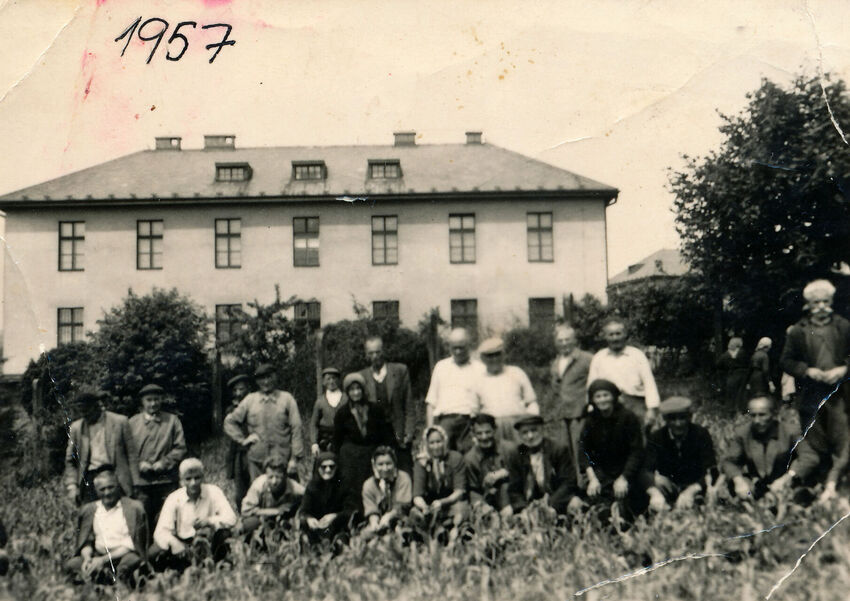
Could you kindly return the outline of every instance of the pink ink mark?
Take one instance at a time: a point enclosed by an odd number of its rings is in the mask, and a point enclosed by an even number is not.
[[[85,88],[84,93],[84,101],[88,97],[93,79],[93,76],[91,76],[88,81]]]

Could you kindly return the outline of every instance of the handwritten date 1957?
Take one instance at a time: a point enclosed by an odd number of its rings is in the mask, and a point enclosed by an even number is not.
[[[125,44],[121,52],[122,57],[135,33],[142,42],[156,41],[145,63],[150,63],[169,27],[169,23],[165,20],[160,18],[150,18],[143,22],[141,15],[113,41],[118,42],[126,37]],[[180,32],[181,28],[187,27],[196,28],[198,23],[192,21],[181,21],[173,30],[167,42],[166,60],[179,61],[188,49],[189,41],[185,35]],[[212,43],[205,46],[207,50],[216,49],[207,62],[212,63],[224,46],[230,46],[235,44],[235,40],[228,39],[232,29],[232,25],[221,23],[202,25],[200,29],[225,28],[223,37],[220,42]],[[179,44],[173,48],[180,52],[173,55],[171,44]],[[154,34],[153,31],[159,29]]]

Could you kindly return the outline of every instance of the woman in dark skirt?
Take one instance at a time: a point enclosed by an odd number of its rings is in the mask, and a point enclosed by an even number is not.
[[[347,402],[347,397],[344,392],[340,390],[340,371],[333,367],[327,367],[322,372],[323,391],[314,404],[310,421],[310,429],[313,457],[317,456],[320,452],[329,450],[332,446],[334,430],[334,418],[339,408]]]
[[[307,485],[301,504],[300,514],[300,526],[310,543],[315,544],[324,540],[345,542],[349,522],[352,512],[347,493],[341,480],[336,456],[332,452],[324,451],[316,457],[317,472]]]
[[[333,449],[338,456],[339,472],[345,490],[351,497],[350,503],[362,514],[362,500],[361,493],[364,482],[372,476],[372,454],[377,447],[383,445],[395,447],[395,437],[393,428],[382,409],[374,403],[368,402],[365,379],[358,373],[350,373],[344,378],[343,389],[349,401],[340,407],[334,418]]]

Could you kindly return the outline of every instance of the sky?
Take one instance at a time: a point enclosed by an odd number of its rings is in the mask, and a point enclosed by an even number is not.
[[[465,130],[482,130],[485,140],[619,188],[619,201],[608,209],[609,277],[660,248],[678,246],[667,169],[682,169],[682,155],[703,156],[721,145],[719,113],[736,114],[746,106],[746,96],[765,77],[784,84],[800,73],[814,76],[823,71],[850,78],[850,50],[847,39],[850,3],[834,1],[662,1],[636,0],[573,2],[435,0],[428,2],[237,0],[0,0],[0,194],[153,146],[155,136],[181,135],[184,147],[201,147],[203,134],[235,134],[237,146],[390,144],[393,130],[416,130],[419,143],[463,142]],[[166,19],[170,27],[149,64],[145,63],[155,41],[132,40],[121,57],[125,41],[113,41],[139,17]],[[213,63],[204,45],[221,40],[221,28],[202,30],[202,24],[231,23],[234,45],[223,47]],[[183,27],[189,46],[178,62],[165,59],[180,52],[181,41],[166,43],[180,21],[196,21],[197,28]],[[151,36],[159,26],[152,22],[144,32]]]

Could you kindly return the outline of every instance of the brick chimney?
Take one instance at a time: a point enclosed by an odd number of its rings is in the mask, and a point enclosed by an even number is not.
[[[155,150],[181,150],[181,137],[155,137]]]
[[[394,146],[415,146],[416,131],[405,131],[403,132],[394,132]]]
[[[235,149],[235,135],[204,135],[204,149]]]
[[[469,145],[478,144],[482,144],[482,132],[478,131],[465,131],[466,137],[466,144]]]

